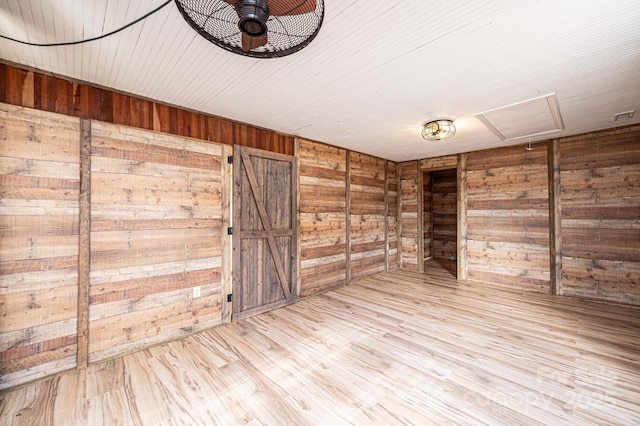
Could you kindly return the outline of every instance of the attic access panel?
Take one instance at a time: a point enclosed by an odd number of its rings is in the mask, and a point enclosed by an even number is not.
[[[564,126],[555,94],[550,94],[491,110],[475,115],[478,119],[498,137],[504,141],[514,140],[556,132],[563,130]]]

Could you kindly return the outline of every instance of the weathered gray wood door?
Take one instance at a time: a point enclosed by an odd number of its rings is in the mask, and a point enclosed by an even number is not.
[[[233,208],[234,212],[233,233],[233,298],[232,319],[235,320],[270,310],[295,302],[298,298],[297,269],[297,196],[296,192],[297,184],[296,157],[238,146],[234,146],[234,191]]]

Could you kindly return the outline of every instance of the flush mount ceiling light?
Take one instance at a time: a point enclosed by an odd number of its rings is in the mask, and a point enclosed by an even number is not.
[[[456,132],[456,129],[452,120],[444,119],[439,120],[431,121],[425,124],[422,131],[422,135],[425,140],[431,140],[436,141],[448,139],[454,136]]]

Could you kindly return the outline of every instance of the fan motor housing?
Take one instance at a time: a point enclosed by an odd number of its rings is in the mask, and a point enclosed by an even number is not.
[[[261,36],[265,34],[267,30],[266,23],[269,17],[269,9],[265,0],[243,0],[237,2],[235,5],[236,11],[240,18],[238,25],[239,29],[244,33],[250,36],[255,37]]]

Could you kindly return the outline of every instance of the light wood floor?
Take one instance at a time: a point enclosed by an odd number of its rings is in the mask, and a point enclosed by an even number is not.
[[[427,275],[399,271],[367,278],[339,290],[305,299],[300,303],[115,360],[90,366],[86,373],[71,372],[0,394],[0,425],[145,424],[250,425],[409,424],[521,424],[525,425],[640,424],[640,310],[457,282],[447,271],[430,263]]]

